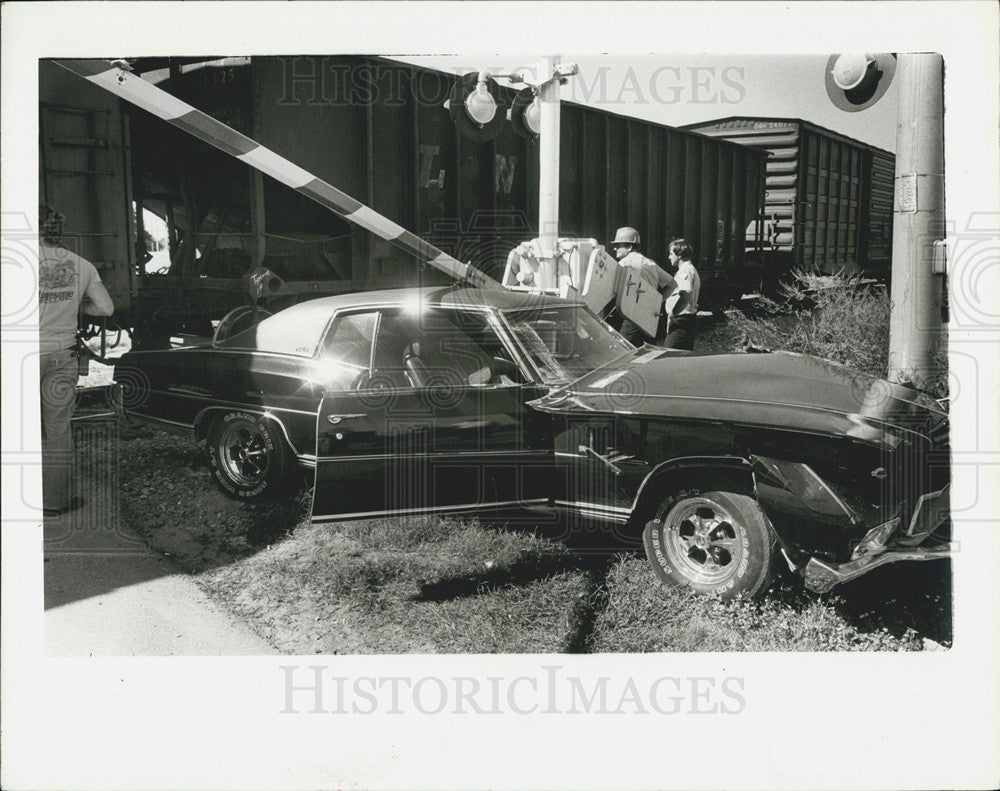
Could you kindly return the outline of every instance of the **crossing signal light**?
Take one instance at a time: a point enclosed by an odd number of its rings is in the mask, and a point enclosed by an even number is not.
[[[471,72],[461,76],[453,86],[446,105],[453,121],[463,135],[480,142],[494,139],[499,135],[506,118],[499,89],[496,82],[485,72]]]
[[[896,66],[896,56],[891,54],[846,53],[831,55],[828,60],[825,73],[825,85],[828,96],[836,107],[847,112],[857,112],[871,107],[884,95],[892,81]]]
[[[516,134],[522,137],[533,140],[538,138],[540,131],[540,100],[536,89],[529,86],[519,91],[515,96],[512,102],[511,108],[508,112],[508,117]]]

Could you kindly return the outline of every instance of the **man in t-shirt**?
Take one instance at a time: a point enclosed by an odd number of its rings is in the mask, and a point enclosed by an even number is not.
[[[636,229],[629,227],[618,228],[612,247],[620,266],[635,270],[640,278],[661,294],[669,294],[674,288],[673,278],[653,261],[639,252],[640,238]],[[651,336],[628,318],[624,318],[619,332],[629,341],[637,346],[647,343],[660,343],[665,330],[665,323],[661,321],[656,337]]]
[[[700,277],[692,262],[694,252],[692,247],[685,239],[676,239],[669,244],[669,258],[675,284],[675,288],[668,296],[665,303],[665,311],[668,320],[667,333],[664,345],[669,348],[693,350],[694,340],[697,330],[697,316],[700,287]]]
[[[70,420],[74,409],[78,376],[78,357],[76,336],[79,312],[94,316],[107,316],[113,314],[114,304],[92,263],[58,245],[62,235],[63,215],[44,203],[39,209],[39,269],[38,276],[41,416],[43,447],[43,506],[45,515],[55,515],[79,506],[83,500],[71,497],[70,480],[73,446]]]

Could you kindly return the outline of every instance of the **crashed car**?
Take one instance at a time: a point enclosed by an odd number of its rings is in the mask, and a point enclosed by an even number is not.
[[[826,360],[793,353],[702,354],[631,345],[581,303],[552,297],[458,287],[356,293],[303,301],[230,336],[179,348],[128,353],[115,369],[122,416],[188,432],[205,441],[214,479],[232,497],[247,499],[281,492],[293,471],[304,470],[314,479],[313,522],[426,512],[449,512],[501,507],[542,508],[601,522],[617,540],[641,542],[661,581],[727,597],[761,594],[782,564],[803,575],[807,587],[821,592],[889,562],[948,557],[949,523],[948,417],[944,406],[915,390],[866,377]]]

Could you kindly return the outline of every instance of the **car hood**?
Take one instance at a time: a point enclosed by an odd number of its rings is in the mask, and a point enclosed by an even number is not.
[[[828,360],[790,352],[719,354],[701,354],[659,349],[647,346],[546,395],[532,404],[543,411],[613,412],[775,427],[833,435],[847,435],[877,445],[894,447],[905,434],[915,433],[931,437],[947,426],[947,414],[935,400],[910,388],[870,377]]]

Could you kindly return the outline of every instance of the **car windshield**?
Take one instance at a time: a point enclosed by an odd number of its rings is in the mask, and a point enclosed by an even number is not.
[[[628,353],[634,347],[604,324],[583,305],[569,305],[504,311],[502,315],[514,337],[534,364],[546,384],[558,384],[574,380]]]

